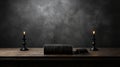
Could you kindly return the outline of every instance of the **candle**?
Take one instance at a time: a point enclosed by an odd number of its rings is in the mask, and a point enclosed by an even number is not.
[[[24,31],[23,34],[24,35],[27,33]]]
[[[95,45],[95,30],[92,31],[93,35],[93,41]]]
[[[93,31],[93,35],[95,35],[95,31]]]
[[[24,30],[23,35],[23,40],[25,40],[26,32]]]

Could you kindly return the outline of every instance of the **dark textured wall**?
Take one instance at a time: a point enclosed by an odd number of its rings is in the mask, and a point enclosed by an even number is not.
[[[120,14],[118,10],[119,9],[119,5],[118,2],[110,0],[0,0],[0,47],[19,47],[21,46],[22,38],[22,32],[25,31],[26,31],[27,42],[29,47],[41,47],[45,44],[70,44],[74,46],[75,47],[89,47],[91,44],[91,32],[94,27],[96,31],[97,46],[102,47],[120,47],[119,34],[120,33],[119,28],[119,18]]]

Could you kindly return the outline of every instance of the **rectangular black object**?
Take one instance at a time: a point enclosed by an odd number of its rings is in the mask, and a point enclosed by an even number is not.
[[[47,55],[58,55],[56,54],[61,55],[72,55],[73,54],[72,47],[73,46],[44,46],[44,54]]]
[[[72,53],[77,54],[89,54],[89,53],[87,49],[82,49],[79,48],[78,50],[77,48],[75,52]]]

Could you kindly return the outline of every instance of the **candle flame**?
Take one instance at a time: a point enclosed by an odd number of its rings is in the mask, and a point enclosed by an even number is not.
[[[24,31],[23,34],[24,35],[27,33]]]
[[[93,31],[93,34],[95,34],[95,31]]]

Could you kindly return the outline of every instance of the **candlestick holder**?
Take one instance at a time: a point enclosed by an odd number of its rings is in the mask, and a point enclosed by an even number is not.
[[[21,47],[20,51],[28,51],[29,50],[26,46],[26,39],[24,34],[22,41],[23,39],[22,45],[22,49]]]
[[[92,43],[92,47],[89,49],[92,51],[97,51],[98,49],[96,47],[96,42],[95,35],[95,31],[93,31]]]

